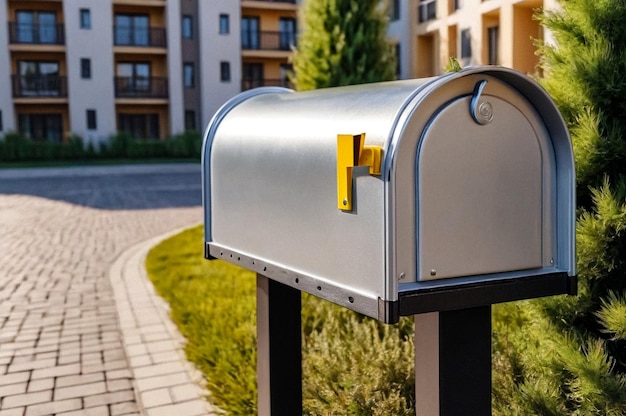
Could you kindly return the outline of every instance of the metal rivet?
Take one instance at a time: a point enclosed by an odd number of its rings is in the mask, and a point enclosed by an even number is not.
[[[431,269],[430,274],[432,276],[436,276],[437,272],[436,269]]]
[[[347,199],[343,199],[343,201],[342,202],[345,207],[348,203],[348,200]]]
[[[399,275],[399,279],[401,280],[405,278],[405,273],[400,273]]]
[[[554,258],[550,259],[550,264],[554,264],[554,259],[552,259]]]

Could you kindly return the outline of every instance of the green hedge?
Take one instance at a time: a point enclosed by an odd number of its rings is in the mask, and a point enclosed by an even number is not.
[[[162,140],[136,139],[125,133],[119,133],[110,137],[107,141],[100,143],[97,147],[90,143],[85,145],[81,137],[73,135],[67,142],[57,143],[41,141],[33,141],[15,132],[9,132],[0,139],[0,162],[28,162],[51,161],[76,161],[112,159],[157,159],[161,158],[200,159],[202,139],[198,132],[187,132]]]

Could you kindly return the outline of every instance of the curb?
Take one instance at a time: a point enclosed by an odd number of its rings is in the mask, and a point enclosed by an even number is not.
[[[129,248],[118,257],[110,268],[109,275],[115,299],[123,345],[132,375],[133,385],[140,413],[146,416],[170,416],[176,414],[188,416],[217,416],[222,414],[205,399],[210,395],[205,386],[203,375],[185,357],[184,349],[186,341],[169,316],[169,306],[156,292],[147,275],[145,261],[148,251],[160,242],[188,228],[185,227],[145,241]]]

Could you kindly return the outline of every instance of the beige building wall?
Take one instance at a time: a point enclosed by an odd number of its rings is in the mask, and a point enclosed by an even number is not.
[[[417,5],[418,14],[417,23],[414,27],[415,46],[414,51],[415,68],[414,77],[425,77],[443,74],[450,57],[454,57],[464,66],[495,64],[513,68],[526,73],[535,73],[539,58],[536,54],[535,40],[543,40],[547,37],[542,27],[533,17],[537,10],[544,7],[551,8],[556,7],[556,0],[420,0]]]

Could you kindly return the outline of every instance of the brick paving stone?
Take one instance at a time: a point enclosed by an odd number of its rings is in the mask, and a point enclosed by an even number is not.
[[[106,385],[104,381],[99,382],[84,384],[73,386],[56,388],[54,391],[54,400],[61,400],[71,398],[87,397],[106,392]]]
[[[76,399],[72,399],[52,402],[29,406],[26,409],[25,416],[37,416],[52,415],[67,411],[82,409],[82,400],[77,398]]]
[[[175,374],[171,374],[166,377],[159,376],[146,378],[140,378],[136,380],[139,389],[142,391],[150,390],[177,385],[187,383],[191,381],[187,373],[182,371]]]
[[[103,371],[98,373],[87,374],[73,375],[56,378],[56,387],[65,387],[85,384],[97,382],[104,381],[105,377]]]
[[[132,389],[132,385],[130,379],[115,379],[113,380],[107,380],[106,384],[108,393],[109,392],[113,392],[123,390]]]
[[[110,415],[108,406],[100,406],[74,411],[59,413],[55,416],[108,416]],[[181,416],[183,415],[178,415]]]
[[[124,390],[119,392],[107,393],[86,397],[84,399],[84,404],[86,408],[98,406],[103,405],[116,404],[124,402],[131,401],[135,400],[134,392],[131,390]]]
[[[0,398],[2,397],[20,394],[26,393],[27,387],[27,383],[25,382],[20,382],[22,383],[10,384],[0,387]]]
[[[0,416],[23,416],[25,411],[25,407],[18,407],[20,408],[16,408],[4,410],[0,410]]]
[[[170,416],[174,415],[197,416],[203,416],[207,414],[207,404],[202,400],[196,400],[192,401],[186,402],[165,406],[161,406],[146,410],[146,414],[149,416]]]
[[[54,378],[47,378],[43,379],[31,380],[28,384],[28,392],[33,392],[47,390],[52,390],[54,387]]]
[[[171,397],[168,389],[164,388],[161,389],[153,390],[141,393],[141,400],[144,407],[148,409],[165,405],[169,405],[174,403]]]
[[[52,390],[45,390],[47,391],[29,393],[7,396],[2,399],[2,409],[9,408],[24,406],[46,402],[49,402],[52,398]]]
[[[43,368],[34,370],[32,374],[32,379],[39,379],[43,378],[64,376],[71,375],[76,375],[80,374],[81,366],[77,363],[73,364],[69,364],[57,366],[51,366],[47,368]]]
[[[127,402],[111,405],[110,408],[111,416],[119,416],[126,415],[135,414],[138,410],[136,403],[132,402]]]
[[[9,385],[22,382],[24,381],[28,381],[30,378],[30,371],[23,371],[25,372],[7,374],[1,377],[0,378],[0,386]]]
[[[170,394],[174,402],[182,402],[198,398],[199,394],[199,390],[197,385],[190,383],[176,386],[170,388]]]

